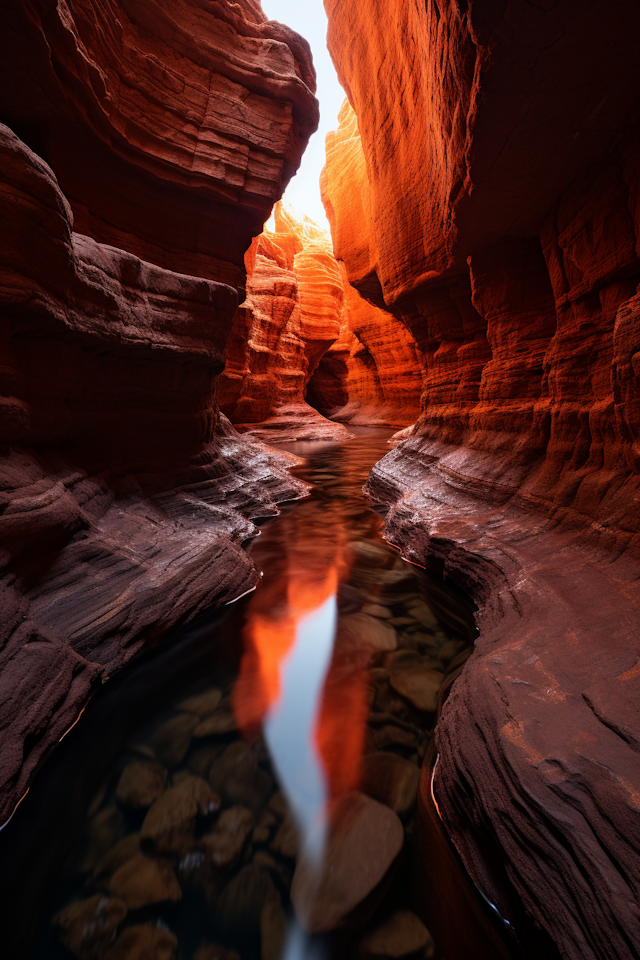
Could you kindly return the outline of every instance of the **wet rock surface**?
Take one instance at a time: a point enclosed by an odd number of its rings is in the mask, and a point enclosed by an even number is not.
[[[335,800],[328,810],[329,836],[321,867],[302,859],[296,868],[291,889],[292,902],[302,926],[310,933],[322,933],[335,930],[348,921],[349,914],[375,890],[400,853],[404,843],[404,833],[399,819],[389,808],[359,793],[349,793]]]

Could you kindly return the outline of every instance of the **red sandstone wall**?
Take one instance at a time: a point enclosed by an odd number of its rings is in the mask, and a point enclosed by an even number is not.
[[[629,438],[635,433],[633,406],[615,400],[612,349],[620,309],[626,317],[638,280],[637,147],[630,120],[638,110],[633,85],[626,81],[634,41],[628,37],[635,8],[627,4],[617,7],[612,21],[595,3],[582,8],[578,23],[567,8],[558,17],[532,11],[529,4],[512,3],[504,19],[478,2],[462,15],[458,5],[400,3],[394,16],[399,27],[371,34],[367,13],[347,0],[329,0],[330,46],[345,87],[359,117],[347,103],[338,129],[328,136],[323,195],[332,227],[335,256],[344,262],[348,278],[361,292],[402,319],[418,344],[424,367],[423,409],[419,429],[426,441],[474,451],[465,467],[465,457],[456,454],[456,473],[473,488],[500,473],[501,496],[518,492],[524,498],[562,515],[569,510],[605,525],[640,533],[631,489],[637,482]],[[559,99],[549,80],[574,66],[584,86]],[[525,91],[531,114],[514,132],[510,83]],[[383,84],[369,84],[387,62],[398,64],[389,74],[397,106]],[[471,85],[441,88],[438,71],[455,78],[466,75]],[[588,121],[584,118],[591,100],[605,90],[604,100]],[[527,48],[514,77],[511,57]],[[552,53],[543,45],[544,38],[559,35]],[[587,51],[597,48],[594,68],[586,66]],[[418,41],[422,40],[431,55],[417,58]],[[570,126],[581,131],[570,144],[567,132]],[[621,137],[612,154],[611,129]],[[544,125],[536,122],[543,109],[550,111]],[[615,395],[627,394],[628,386],[615,386]],[[491,159],[500,143],[504,147],[495,163]]]
[[[143,3],[125,0],[52,4],[45,0],[24,0],[4,14],[0,69],[0,117],[52,166],[75,215],[75,230],[172,270],[243,287],[243,255],[297,167],[303,151],[318,122],[314,72],[307,42],[286,27],[266,20],[258,3],[239,5],[226,0],[153,0]]]
[[[236,313],[229,342],[227,364],[219,384],[218,401],[223,411],[235,424],[240,424],[267,440],[339,438],[347,436],[344,427],[327,420],[305,402],[307,384],[320,357],[338,337],[342,320],[344,291],[339,268],[330,251],[330,244],[321,230],[309,220],[299,222],[278,204],[275,213],[275,231],[266,230],[254,242],[246,257],[248,271],[247,298]]]
[[[264,439],[277,440],[346,436],[344,429],[324,417],[343,422],[409,424],[418,417],[421,386],[420,364],[412,336],[398,320],[364,300],[347,282],[344,268],[335,261],[327,235],[307,218],[300,222],[278,204],[275,214],[275,232],[266,229],[254,242],[246,258],[248,271],[247,299],[237,311],[229,341],[226,366],[218,387],[218,403],[233,423],[249,426]]]
[[[0,824],[12,812],[40,759],[76,719],[93,687],[134,655],[146,641],[158,640],[205,609],[225,603],[251,588],[256,574],[241,544],[256,531],[249,518],[273,514],[276,499],[289,499],[303,490],[287,473],[288,460],[238,437],[216,407],[215,392],[245,271],[244,255],[296,167],[318,117],[313,68],[307,43],[283,26],[267,22],[257,0],[196,0],[52,4],[45,0],[26,0],[5,11],[0,46],[0,116],[14,128],[0,126],[0,589]]]
[[[638,427],[638,342],[640,109],[636,74],[640,45],[640,12],[634,3],[569,2],[558,5],[501,1],[326,0],[330,49],[348,98],[337,132],[329,136],[323,192],[337,258],[343,261],[351,284],[403,322],[415,337],[424,370],[423,408],[415,432],[374,468],[368,490],[390,506],[386,533],[411,557],[459,581],[478,601],[479,640],[444,709],[436,737],[440,756],[434,787],[445,823],[476,882],[506,911],[505,898],[485,855],[490,850],[536,919],[550,932],[566,958],[621,958],[640,954],[638,844],[637,751],[640,723],[634,691],[640,650]],[[431,804],[430,771],[423,771],[422,809]]]

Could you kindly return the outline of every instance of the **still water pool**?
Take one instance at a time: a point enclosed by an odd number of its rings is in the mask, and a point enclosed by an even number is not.
[[[47,764],[1,839],[5,882],[3,902],[13,906],[5,925],[12,955],[51,960],[275,960],[328,960],[333,957],[433,957],[439,949],[416,915],[409,880],[420,765],[428,748],[441,686],[470,654],[469,625],[449,608],[424,572],[406,562],[381,537],[382,517],[361,491],[370,468],[388,449],[389,432],[371,430],[340,444],[289,446],[303,461],[293,472],[312,486],[308,497],[283,507],[279,516],[263,524],[249,551],[262,577],[256,590],[230,609],[109,682]]]

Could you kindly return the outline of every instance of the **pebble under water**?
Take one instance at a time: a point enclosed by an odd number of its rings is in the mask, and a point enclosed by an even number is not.
[[[283,507],[280,515],[264,523],[249,550],[262,576],[257,590],[219,616],[109,683],[44,768],[7,830],[4,873],[27,890],[8,924],[15,927],[14,950],[37,960],[271,960],[330,960],[334,957],[439,957],[438,947],[415,913],[409,877],[420,766],[429,744],[441,686],[471,652],[468,628],[435,599],[424,571],[404,561],[381,537],[382,517],[361,491],[370,468],[388,449],[389,431],[368,430],[346,443],[289,445],[304,461],[293,473],[313,486],[309,497]]]

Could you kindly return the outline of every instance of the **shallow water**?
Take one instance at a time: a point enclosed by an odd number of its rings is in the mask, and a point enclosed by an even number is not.
[[[403,560],[380,536],[382,518],[360,490],[372,465],[388,450],[388,431],[370,430],[343,444],[290,445],[305,462],[293,472],[314,487],[309,497],[284,507],[280,516],[265,523],[249,550],[262,576],[257,590],[234,606],[225,622],[205,626],[154,664],[137,668],[145,680],[125,682],[79,723],[58,762],[54,756],[11,826],[10,848],[32,858],[33,903],[22,903],[18,927],[37,932],[30,956],[50,960],[76,955],[83,960],[142,958],[197,960],[299,960],[376,955],[375,928],[393,916],[396,941],[419,946],[410,955],[425,958],[438,952],[407,913],[412,907],[406,867],[412,843],[418,772],[430,739],[440,686],[470,653],[470,632],[433,597],[426,574]],[[36,819],[47,836],[26,838]],[[316,932],[312,937],[301,929],[297,915]]]

